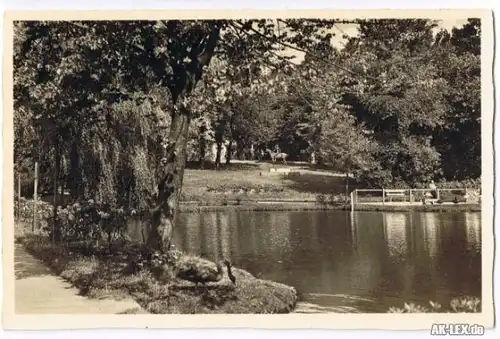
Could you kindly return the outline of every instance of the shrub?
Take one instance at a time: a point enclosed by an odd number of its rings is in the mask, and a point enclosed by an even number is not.
[[[245,184],[220,183],[222,184],[208,185],[206,187],[207,192],[212,193],[225,193],[229,191],[234,192],[241,192],[239,191],[248,192],[252,190],[256,192],[264,191],[273,192],[281,192],[284,190],[281,186],[269,184],[261,184],[243,183]]]
[[[391,307],[388,312],[389,313],[429,313],[429,309],[420,305],[417,305],[413,303],[407,304],[409,303],[404,303],[404,307],[403,308]]]
[[[481,180],[482,179],[479,178],[475,179],[468,179],[460,181],[442,181],[436,182],[436,186],[439,188],[448,189],[462,189],[466,188],[476,190],[480,190],[481,188]],[[414,185],[414,188],[428,188],[429,184],[427,183],[418,183]]]
[[[475,297],[465,296],[466,297],[454,298],[452,299],[449,305],[449,308],[443,308],[439,303],[430,301],[429,303],[430,307],[426,307],[412,303],[404,303],[404,306],[402,308],[396,307],[391,307],[388,311],[388,313],[476,313],[481,311],[480,306],[481,303],[479,298]]]
[[[321,205],[325,205],[326,203],[326,197],[323,195],[321,194],[316,196],[316,202]]]
[[[14,215],[19,217],[20,221],[30,222],[33,220],[34,210],[34,200],[32,199],[21,198],[20,201],[14,200]],[[51,219],[53,215],[53,205],[44,201],[37,200],[37,219],[42,227],[47,226]]]
[[[472,297],[464,297],[460,298],[456,298],[451,301],[450,306],[454,313],[475,313],[480,312],[480,301],[478,298]]]
[[[338,194],[332,193],[330,196],[330,198],[329,203],[332,205],[336,205],[344,203],[344,202],[347,203],[351,200],[347,199],[346,201],[346,196],[343,194]]]
[[[58,206],[57,211],[57,219],[53,221],[53,206],[49,203],[41,201],[37,205],[37,214],[39,218],[42,230],[48,233],[48,235],[62,241],[98,241],[104,237],[110,247],[113,242],[119,238],[123,238],[123,232],[126,226],[127,216],[136,214],[135,210],[128,212],[120,207],[112,207],[106,204],[98,204],[92,199],[80,203],[76,203],[65,206]],[[33,219],[33,201],[22,199],[18,207],[19,219],[29,221]],[[56,227],[51,227],[54,222]],[[54,229],[56,234],[52,234]]]

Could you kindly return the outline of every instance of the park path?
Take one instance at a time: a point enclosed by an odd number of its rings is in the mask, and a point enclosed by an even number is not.
[[[79,291],[61,278],[55,275],[40,261],[25,251],[21,244],[16,244],[15,249],[15,310],[16,314],[115,314],[127,312],[138,313],[144,313],[136,302],[132,299],[119,301],[108,299],[91,299],[78,295]]]

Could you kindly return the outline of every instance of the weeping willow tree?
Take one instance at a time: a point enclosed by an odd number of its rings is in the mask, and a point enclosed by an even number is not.
[[[160,165],[161,143],[157,142],[161,135],[161,130],[168,128],[169,124],[168,114],[165,114],[164,107],[160,104],[153,105],[149,102],[140,102],[130,100],[113,104],[106,108],[106,120],[85,133],[85,137],[79,140],[77,154],[73,157],[79,157],[78,161],[73,161],[73,166],[81,165],[77,168],[68,168],[66,173],[74,173],[80,171],[82,190],[73,198],[93,199],[111,206],[122,206],[131,209],[146,210],[151,199],[156,193],[156,183],[155,176]],[[156,115],[161,124],[157,124],[157,119],[148,119],[152,114]],[[70,182],[74,181],[75,177],[69,178]]]
[[[99,120],[94,122],[83,112],[82,117],[66,122],[59,119],[55,124],[42,114],[35,114],[36,101],[26,108],[19,104],[19,110],[23,114],[16,114],[15,127],[15,144],[14,148],[16,171],[26,171],[25,180],[32,188],[34,162],[38,162],[40,170],[40,192],[48,193],[68,191],[72,202],[91,199],[99,203],[114,206],[119,206],[142,211],[148,209],[151,199],[157,192],[156,177],[160,164],[162,148],[161,142],[163,131],[169,128],[170,122],[167,107],[169,98],[156,89],[157,93],[150,94],[159,99],[154,103],[131,99],[118,102],[102,107]],[[56,197],[58,205],[63,201]]]

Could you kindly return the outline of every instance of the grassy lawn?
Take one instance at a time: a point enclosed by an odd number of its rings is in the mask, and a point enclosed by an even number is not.
[[[17,238],[27,251],[42,261],[57,274],[79,289],[81,294],[93,298],[110,298],[119,299],[132,296],[146,312],[157,314],[232,313],[290,313],[297,303],[297,294],[294,288],[281,284],[256,278],[244,270],[233,268],[233,273],[236,277],[236,284],[232,284],[226,275],[218,282],[197,287],[193,283],[177,278],[172,273],[176,265],[186,259],[208,262],[198,257],[188,256],[180,252],[172,253],[172,261],[155,266],[146,266],[138,270],[136,264],[145,256],[144,249],[130,244],[123,244],[111,252],[104,247],[87,246],[81,243],[61,244],[54,244],[44,235],[24,235]]]
[[[270,163],[260,162],[262,163],[235,163],[224,167],[220,170],[187,168],[185,172],[183,184],[183,200],[197,200],[216,199],[224,197],[231,199],[241,195],[251,199],[288,199],[313,200],[320,194],[344,194],[345,186],[345,178],[342,174],[338,174],[322,170],[311,169],[308,165],[300,164],[290,164],[286,166],[279,164],[275,166]],[[289,168],[294,172],[288,173],[270,172],[271,167],[282,168]]]

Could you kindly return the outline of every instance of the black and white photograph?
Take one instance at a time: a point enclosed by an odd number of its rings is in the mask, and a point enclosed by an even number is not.
[[[250,315],[283,316],[282,324],[300,328],[300,319],[318,316],[373,316],[390,326],[430,326],[437,319],[493,327],[492,275],[493,263],[493,28],[491,11],[480,10],[355,12],[327,10],[315,14],[232,11],[224,14],[157,12],[98,12],[12,12],[4,18],[6,59],[4,67],[4,261],[4,316],[17,328],[32,326],[14,319],[19,316],[72,315],[82,319],[88,316],[124,315],[129,323],[155,315],[193,315]],[[333,326],[364,327],[363,320]],[[400,316],[415,313],[415,323]]]

